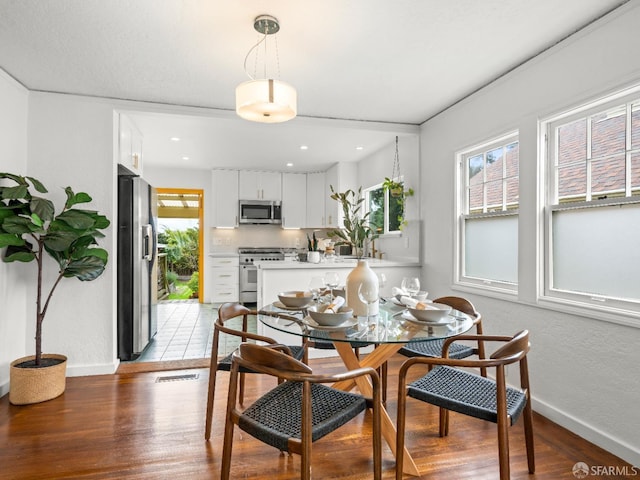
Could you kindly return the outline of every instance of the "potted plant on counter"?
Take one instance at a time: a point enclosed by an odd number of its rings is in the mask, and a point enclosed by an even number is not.
[[[332,193],[331,198],[339,202],[342,208],[343,216],[343,227],[338,229],[327,232],[330,237],[335,240],[335,246],[346,245],[351,245],[355,253],[356,257],[361,258],[364,256],[365,245],[372,240],[379,236],[370,228],[368,218],[369,212],[362,214],[364,199],[361,186],[357,192],[350,189],[342,193],[336,192],[331,184],[330,188]]]
[[[65,187],[66,201],[61,211],[56,214],[54,202],[39,195],[48,193],[43,184],[35,178],[7,173],[0,174],[0,248],[7,247],[2,257],[4,262],[36,262],[36,314],[35,355],[21,358],[11,363],[9,402],[19,405],[42,402],[56,397],[64,392],[66,380],[66,356],[42,353],[42,335],[43,323],[54,292],[63,278],[76,278],[82,281],[92,281],[102,274],[108,261],[108,252],[97,246],[97,240],[105,236],[101,231],[110,225],[109,219],[95,211],[73,208],[78,204],[91,202],[92,198],[85,192],[76,193],[69,187]],[[47,292],[43,291],[43,272],[48,256],[55,261],[59,270]],[[6,186],[6,180],[12,181],[14,185]]]
[[[311,239],[307,233],[308,250],[307,257],[307,262],[312,263],[320,263],[320,253],[318,249],[318,241],[314,231]]]

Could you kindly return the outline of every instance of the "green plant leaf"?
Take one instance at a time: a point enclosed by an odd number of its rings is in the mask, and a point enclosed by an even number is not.
[[[48,191],[40,181],[32,177],[28,176],[25,178],[28,179],[36,190],[41,193],[48,193]]]
[[[49,231],[43,239],[45,247],[50,254],[51,251],[62,252],[66,251],[79,236],[77,232],[73,231],[65,231],[60,230],[56,231]]]
[[[34,233],[41,231],[40,227],[32,222],[31,217],[19,216],[14,216],[5,218],[2,224],[3,230],[7,233],[17,234]]]
[[[30,204],[30,208],[33,213],[37,214],[40,219],[45,222],[50,221],[54,218],[55,212],[55,208],[53,203],[49,200],[43,198],[37,197],[32,197]]]
[[[2,199],[29,199],[30,194],[29,194],[27,185],[19,185],[12,187],[4,187],[2,191]]]
[[[12,246],[20,246],[25,245],[25,241],[19,235],[6,233],[0,233],[0,248],[6,247],[11,245]]]
[[[81,203],[88,203],[92,201],[92,197],[88,195],[88,194],[84,192],[80,192],[75,195],[73,191],[70,187],[66,187],[65,191],[67,195],[67,201],[65,205],[65,209],[69,209],[74,205]]]
[[[97,256],[88,256],[69,262],[63,272],[63,276],[67,278],[75,277],[82,281],[91,281],[100,276],[105,269],[106,261]]]
[[[16,261],[23,262],[29,262],[35,259],[35,253],[31,249],[26,246],[13,246],[9,245],[3,257],[3,262],[12,262]]]
[[[81,230],[85,230],[94,226],[95,222],[94,218],[84,212],[75,209],[71,209],[63,212],[55,218],[57,221],[61,221],[65,223],[71,227],[75,229]]]

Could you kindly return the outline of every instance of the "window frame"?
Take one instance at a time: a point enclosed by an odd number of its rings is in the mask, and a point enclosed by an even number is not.
[[[519,217],[519,199],[517,208],[508,208],[505,184],[507,177],[502,173],[503,191],[502,209],[488,208],[486,194],[483,199],[482,212],[476,213],[469,213],[469,178],[467,172],[467,159],[472,158],[482,152],[490,151],[500,147],[504,148],[509,145],[516,143],[520,145],[519,130],[513,130],[501,135],[495,136],[487,140],[460,150],[455,154],[456,206],[456,220],[453,284],[459,289],[472,291],[479,290],[485,293],[492,293],[499,296],[505,295],[509,297],[518,295],[518,283],[469,276],[465,274],[466,269],[465,246],[466,221],[470,220],[503,217]],[[503,170],[507,167],[505,162]],[[518,166],[518,179],[520,170]],[[486,169],[482,175],[486,175]]]
[[[383,188],[383,184],[382,182],[367,188],[363,189],[365,203],[364,214],[368,213],[370,210],[370,192],[377,190],[382,189],[384,194],[384,212],[383,219],[384,217],[383,233],[378,234],[378,238],[382,238],[397,237],[402,235],[402,230],[389,231],[389,201],[390,195],[389,191]],[[404,179],[402,175],[397,181],[398,181],[404,185]],[[403,211],[403,218],[407,213]]]
[[[541,221],[541,239],[539,253],[538,278],[539,278],[537,299],[539,304],[560,307],[573,313],[592,314],[597,312],[600,318],[611,319],[615,322],[637,326],[637,321],[628,322],[620,319],[620,315],[640,320],[640,300],[626,299],[561,289],[553,287],[553,215],[557,212],[635,204],[640,205],[640,195],[632,195],[630,175],[631,139],[627,134],[631,127],[631,104],[640,104],[640,84],[614,93],[603,96],[566,111],[550,115],[538,122],[539,139],[540,143],[539,168],[541,183],[540,201]],[[585,118],[588,131],[590,133],[591,117],[613,110],[623,104],[626,108],[625,135],[625,170],[627,174],[625,180],[624,195],[605,196],[592,195],[591,186],[592,181],[590,164],[593,160],[590,147],[591,139],[588,132],[586,150],[587,148],[584,200],[580,194],[576,199],[558,201],[559,182],[556,165],[558,143],[557,132],[560,127]]]

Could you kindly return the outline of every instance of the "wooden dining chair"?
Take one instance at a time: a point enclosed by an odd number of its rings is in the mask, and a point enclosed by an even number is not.
[[[442,357],[414,357],[405,361],[400,368],[398,376],[399,380],[397,415],[397,449],[396,480],[402,480],[406,418],[406,398],[409,397],[438,406],[440,410],[440,437],[448,436],[449,414],[450,410],[491,422],[497,423],[500,479],[505,480],[510,479],[508,427],[514,424],[522,413],[523,417],[529,474],[535,472],[532,414],[527,359],[527,354],[530,348],[528,331],[524,330],[514,336],[462,335],[455,338],[464,341],[506,342],[487,359],[454,359],[448,357],[448,350],[454,338],[448,338],[444,343]],[[520,389],[506,385],[506,365],[519,363]],[[424,376],[406,385],[407,373],[414,365],[426,364],[434,367]],[[495,380],[455,367],[465,367],[495,369]]]
[[[223,303],[218,310],[218,317],[214,324],[213,339],[209,375],[207,407],[205,426],[205,439],[210,440],[211,433],[217,371],[230,371],[232,354],[231,352],[222,359],[218,359],[221,333],[237,338],[238,343],[247,341],[262,342],[266,344],[276,345],[277,343],[274,339],[256,334],[248,331],[248,317],[259,313],[237,303]],[[277,348],[288,353],[294,358],[306,360],[307,349],[305,345],[297,346],[287,346],[278,344]],[[240,405],[244,400],[244,377],[246,373],[256,373],[243,368],[240,373]],[[231,328],[227,322],[241,318],[241,324],[239,328]],[[285,317],[287,315],[272,313],[280,317]],[[269,315],[270,313],[261,311],[260,314]]]
[[[242,430],[259,440],[280,450],[301,455],[301,466],[300,479],[307,480],[311,478],[311,463],[312,443],[332,432],[368,408],[372,408],[373,420],[373,453],[374,479],[381,479],[381,398],[379,378],[375,370],[368,367],[331,375],[314,374],[309,366],[269,346],[243,343],[233,355],[228,397],[221,472],[222,480],[229,480],[234,431],[236,425]],[[239,376],[241,369],[245,369],[279,377],[285,380],[242,411],[237,408]],[[332,388],[323,384],[356,378],[367,375],[373,384],[373,397],[369,398]]]
[[[441,356],[444,339],[436,339],[413,342],[411,342],[399,349],[399,353],[407,357],[437,357]],[[473,320],[477,335],[483,335],[482,320],[482,316],[470,301],[462,297],[452,296],[438,297],[433,302],[447,305],[470,316]],[[460,343],[452,343],[449,348],[449,358],[463,359],[477,354],[480,359],[485,359],[485,353],[484,342],[480,341],[475,348],[471,346]],[[486,367],[481,367],[481,374],[486,377]]]

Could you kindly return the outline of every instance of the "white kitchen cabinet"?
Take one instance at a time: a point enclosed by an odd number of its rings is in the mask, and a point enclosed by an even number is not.
[[[141,133],[129,117],[124,114],[119,114],[119,142],[118,146],[119,156],[119,163],[135,174],[142,175],[142,157],[143,137]]]
[[[336,192],[341,192],[339,182],[338,165],[336,164],[325,172],[325,183],[324,188],[325,196],[324,200],[325,204],[325,223],[327,227],[332,228],[338,227],[338,223],[340,212],[340,203],[332,199],[331,198],[331,186],[333,186]]]
[[[212,172],[212,227],[238,227],[239,202],[239,174],[237,170],[214,169]]]
[[[282,173],[278,172],[252,171],[247,171],[241,170],[239,176],[239,194],[241,200],[264,200],[281,201],[282,197]]]
[[[282,228],[305,228],[307,224],[306,220],[307,190],[307,175],[303,173],[282,173]]]
[[[355,182],[357,175],[357,165],[354,163],[338,163],[325,172],[325,226],[328,228],[335,228],[343,226],[343,214],[341,205],[338,201],[331,199],[331,185],[337,193],[338,192],[342,193],[349,189],[353,190],[356,194],[359,187]]]
[[[307,173],[306,218],[306,228],[325,228],[325,203],[324,199],[325,189],[325,173],[322,172]]]
[[[232,256],[220,256],[212,257],[210,264],[210,277],[208,282],[211,301],[212,303],[239,302],[239,259],[237,255]]]

